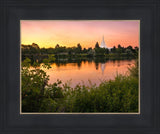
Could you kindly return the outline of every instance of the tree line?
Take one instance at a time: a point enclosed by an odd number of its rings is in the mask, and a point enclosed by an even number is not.
[[[58,44],[54,47],[56,48],[49,47],[51,48],[41,48],[37,45],[39,44],[32,43],[32,45],[21,45],[22,55],[31,54],[36,54],[43,55],[47,54],[64,55],[70,55],[83,54],[87,54],[89,56],[104,55],[111,54],[115,54],[119,55],[122,54],[126,54],[126,56],[135,55],[139,54],[138,53],[139,48],[138,47],[134,47],[134,48],[130,45],[126,47],[122,47],[119,43],[118,47],[114,46],[112,46],[114,47],[109,49],[107,48],[100,48],[100,46],[98,42],[97,41],[94,48],[91,47],[87,48],[82,48],[81,44],[79,43],[78,42],[77,46],[71,47],[61,46]]]

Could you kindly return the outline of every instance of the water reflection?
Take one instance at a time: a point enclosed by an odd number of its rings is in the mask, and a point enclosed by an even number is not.
[[[106,67],[106,63],[101,63],[100,66],[101,66],[102,74],[104,74],[104,71]]]
[[[67,61],[56,62],[51,65],[52,68],[48,69],[50,70],[45,70],[50,77],[49,83],[57,82],[55,81],[58,79],[60,79],[64,83],[68,81],[70,81],[70,86],[73,87],[80,83],[81,85],[82,83],[84,84],[88,86],[89,86],[90,82],[88,81],[90,81],[94,84],[98,85],[100,84],[102,80],[107,80],[114,79],[117,73],[127,75],[128,67],[133,65],[134,64],[134,60],[112,60],[102,61],[104,60],[98,61],[100,60],[95,61],[95,60],[86,61],[78,60],[80,61],[73,60],[69,62]]]

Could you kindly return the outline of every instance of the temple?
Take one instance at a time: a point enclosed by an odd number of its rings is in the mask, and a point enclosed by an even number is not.
[[[103,35],[102,41],[100,47],[101,48],[107,48],[107,47],[104,40],[104,36]]]

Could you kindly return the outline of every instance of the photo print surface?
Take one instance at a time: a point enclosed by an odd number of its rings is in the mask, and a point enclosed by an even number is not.
[[[21,40],[21,85],[20,94],[21,106],[21,113],[90,113],[139,113],[140,109],[139,98],[140,94],[139,83],[139,68],[140,60],[139,62],[140,42],[140,20],[20,20],[21,34],[20,40]]]

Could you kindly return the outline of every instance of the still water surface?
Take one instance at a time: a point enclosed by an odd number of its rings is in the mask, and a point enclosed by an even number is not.
[[[91,84],[96,84],[97,86],[104,80],[113,80],[118,72],[118,74],[128,75],[128,67],[133,65],[135,61],[136,60],[118,60],[112,61],[114,60],[108,60],[110,61],[95,63],[97,62],[91,61],[92,62],[87,61],[83,61],[79,63],[67,63],[63,64],[59,63],[59,64],[54,63],[52,64],[50,70],[44,69],[50,77],[49,83],[53,83],[57,81],[57,79],[61,80],[64,84],[66,82],[70,83],[71,88],[72,87],[74,87],[78,84],[82,84],[82,83],[89,87],[91,81],[93,83]]]

